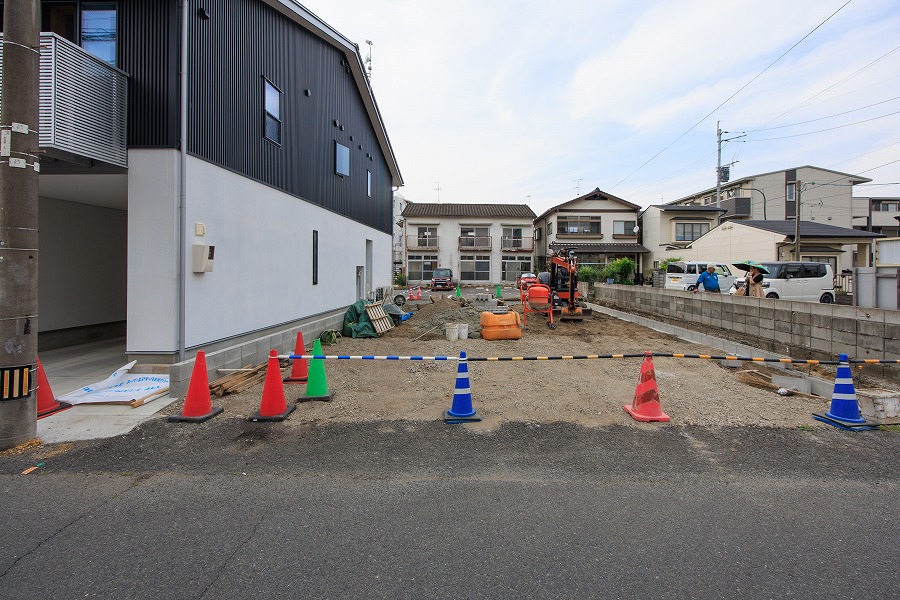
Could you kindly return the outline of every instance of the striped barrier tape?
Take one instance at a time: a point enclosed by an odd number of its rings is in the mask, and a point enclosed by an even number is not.
[[[640,358],[647,356],[663,358],[676,358],[741,361],[817,365],[841,365],[842,361],[834,360],[751,357],[732,355],[712,355],[675,353],[644,352],[640,353],[620,354],[572,355],[548,356],[486,357],[468,357],[464,359],[454,356],[410,356],[388,355],[279,355],[279,359],[336,360],[348,360],[443,361],[492,362],[574,360]],[[850,359],[844,362],[854,364],[900,364],[900,359]]]

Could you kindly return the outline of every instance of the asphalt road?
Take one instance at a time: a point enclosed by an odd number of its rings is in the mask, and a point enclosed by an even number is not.
[[[894,598],[899,587],[900,433],[649,426],[586,429],[568,425],[508,425],[493,433],[474,433],[461,426],[397,422],[315,427],[289,433],[275,424],[253,424],[221,416],[203,425],[170,424],[158,419],[121,438],[86,443],[42,459],[48,448],[0,458],[0,595],[4,598],[433,598]],[[26,476],[20,472],[40,462],[44,465]]]

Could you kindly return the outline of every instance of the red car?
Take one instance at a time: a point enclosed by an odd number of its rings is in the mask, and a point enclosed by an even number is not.
[[[538,278],[535,274],[531,273],[523,273],[518,277],[517,282],[517,288],[524,291],[528,289],[532,285],[538,283]]]

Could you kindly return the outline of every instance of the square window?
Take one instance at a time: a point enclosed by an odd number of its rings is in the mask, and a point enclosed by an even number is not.
[[[342,176],[350,176],[350,155],[349,148],[335,141],[335,174]]]

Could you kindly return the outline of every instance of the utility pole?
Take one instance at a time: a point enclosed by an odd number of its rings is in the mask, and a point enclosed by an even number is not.
[[[801,204],[801,189],[802,187],[800,179],[795,182],[795,234],[794,238],[795,242],[795,260],[800,262],[800,226]]]
[[[720,128],[720,122],[717,120],[717,149],[716,188],[716,208],[720,208],[721,200],[721,153],[722,131]]]
[[[4,32],[3,45],[2,110],[0,114],[0,287],[0,425],[0,450],[13,447],[36,437],[36,389],[38,261],[39,93],[39,0],[5,1],[3,9]]]

